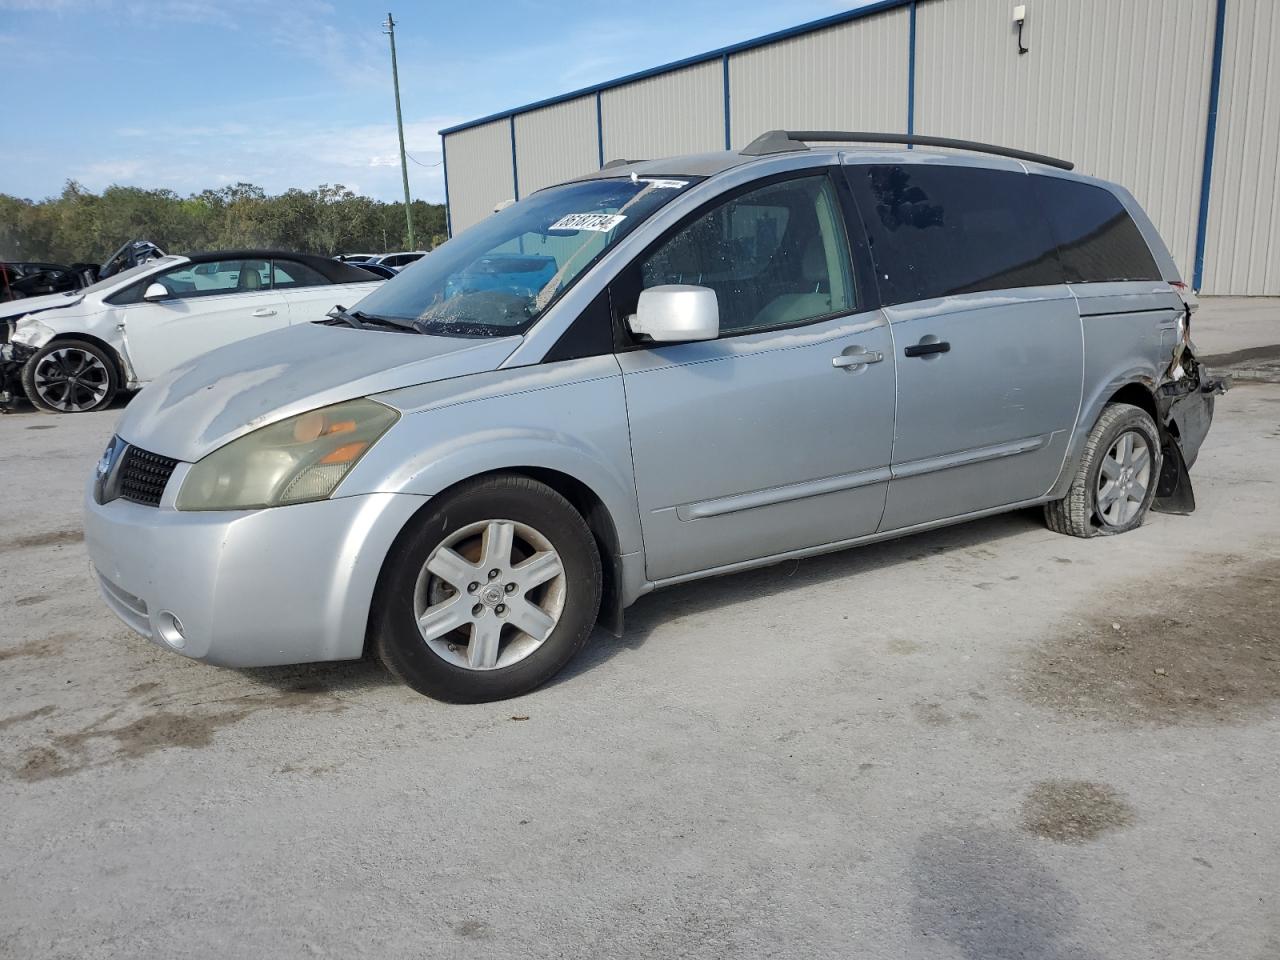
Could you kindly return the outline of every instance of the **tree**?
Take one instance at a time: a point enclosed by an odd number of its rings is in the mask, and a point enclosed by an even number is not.
[[[174,192],[113,185],[96,195],[70,179],[59,196],[37,202],[0,193],[0,259],[64,262],[102,262],[122,244],[133,239],[149,239],[170,252],[262,247],[332,255],[346,251],[382,252],[407,248],[402,205],[361,197],[340,184],[324,185],[314,190],[291,189],[273,196],[254,184],[238,183],[181,197]],[[413,215],[419,238],[432,238],[421,246],[427,249],[445,240],[445,206],[414,200]]]

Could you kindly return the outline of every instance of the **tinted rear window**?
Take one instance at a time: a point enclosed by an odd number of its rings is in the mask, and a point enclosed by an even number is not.
[[[1039,209],[1027,175],[1009,171],[924,164],[851,166],[847,170],[865,222],[883,303],[892,304],[970,292],[1062,283],[1062,276],[1053,237]]]
[[[1115,195],[1106,189],[1085,183],[1054,177],[1030,176],[1057,241],[1066,279],[1070,282],[1089,282],[1127,280],[1159,280],[1161,275],[1153,257],[1135,222]]]

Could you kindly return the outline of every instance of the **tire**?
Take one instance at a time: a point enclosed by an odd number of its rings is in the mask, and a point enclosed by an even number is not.
[[[1053,531],[1082,538],[1123,533],[1136,528],[1142,524],[1155,496],[1162,465],[1161,443],[1155,422],[1145,410],[1128,404],[1115,403],[1106,406],[1088,437],[1074,477],[1064,499],[1044,505],[1046,525]],[[1127,455],[1123,444],[1127,441],[1131,446]],[[1145,445],[1146,460],[1139,455]]]
[[[497,475],[466,483],[414,519],[389,552],[375,596],[371,633],[373,649],[392,674],[420,693],[441,700],[464,704],[511,698],[533,690],[554,676],[586,642],[598,615],[602,588],[601,560],[586,521],[564,497],[542,483],[517,475]]]
[[[120,387],[115,359],[95,344],[85,341],[68,339],[52,341],[36,353],[22,368],[21,381],[27,397],[38,410],[53,413],[82,413],[102,409],[111,403]]]

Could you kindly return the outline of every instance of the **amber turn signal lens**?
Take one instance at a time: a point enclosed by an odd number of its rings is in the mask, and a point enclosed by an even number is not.
[[[368,442],[361,441],[342,445],[322,458],[319,462],[323,464],[338,464],[349,463],[357,459],[369,446]]]

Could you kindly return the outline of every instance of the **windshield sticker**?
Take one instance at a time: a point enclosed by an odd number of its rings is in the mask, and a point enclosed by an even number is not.
[[[679,180],[669,179],[657,179],[639,178],[637,182],[646,184],[655,189],[682,189],[688,186],[688,182]]]
[[[547,228],[551,231],[580,231],[609,232],[627,218],[625,214],[575,213],[566,215]]]

